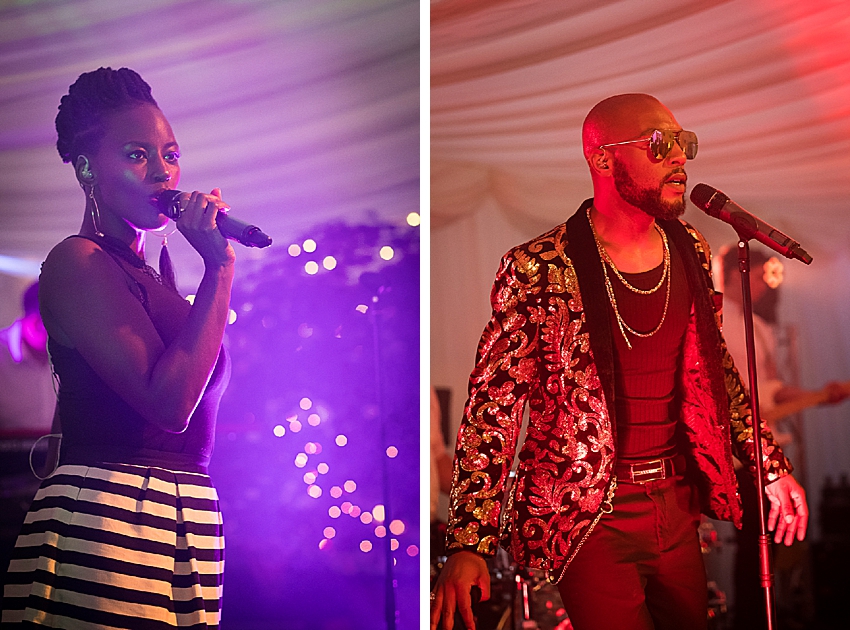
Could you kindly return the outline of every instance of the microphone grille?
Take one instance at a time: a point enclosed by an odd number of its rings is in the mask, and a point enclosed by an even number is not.
[[[718,191],[714,188],[704,183],[700,183],[695,186],[690,195],[690,200],[698,207],[703,210],[707,210],[711,199]]]
[[[178,218],[180,213],[178,196],[182,193],[178,190],[162,190],[157,196],[157,205],[159,210],[168,217],[173,220]]]

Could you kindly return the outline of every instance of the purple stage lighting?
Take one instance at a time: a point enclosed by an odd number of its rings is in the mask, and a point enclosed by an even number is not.
[[[221,498],[227,536],[227,584],[223,622],[273,620],[284,610],[292,628],[344,627],[383,627],[389,600],[398,610],[417,611],[420,535],[418,523],[419,229],[413,226],[332,224],[312,228],[308,238],[295,239],[293,244],[270,252],[235,284],[231,303],[240,316],[227,332],[233,358],[233,378],[221,409],[213,471]],[[322,620],[316,619],[315,610],[323,610]]]

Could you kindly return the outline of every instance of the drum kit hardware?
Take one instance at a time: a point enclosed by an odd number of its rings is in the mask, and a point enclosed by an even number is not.
[[[511,561],[506,551],[501,548],[495,557],[486,559],[490,576],[490,600],[477,603],[473,597],[473,610],[476,620],[476,627],[482,630],[573,630],[556,586],[549,581],[545,571],[521,568]],[[431,587],[447,558],[441,555],[431,566]],[[454,627],[461,630],[465,627],[457,614]]]
[[[495,556],[486,560],[490,577],[490,598],[486,601],[478,601],[481,593],[475,593],[478,597],[473,596],[473,611],[476,621],[476,627],[481,630],[573,630],[556,585],[549,580],[546,571],[523,568],[515,564],[505,550],[500,548]],[[712,581],[708,581],[708,630],[720,630],[726,627],[727,615],[726,594]],[[720,543],[710,523],[704,522],[700,529],[700,540],[703,553],[711,553]],[[438,556],[431,562],[430,579],[432,589],[447,556]],[[456,613],[454,627],[461,630],[465,627],[460,615]]]

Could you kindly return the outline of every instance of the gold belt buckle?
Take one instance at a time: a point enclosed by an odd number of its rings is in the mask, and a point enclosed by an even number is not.
[[[663,459],[655,459],[640,465],[658,465],[656,467],[635,471],[634,467],[635,463],[630,465],[630,470],[631,482],[637,484],[644,484],[650,481],[666,479],[666,472]],[[635,475],[648,476],[657,474],[660,473],[660,477],[652,477],[640,480],[635,478]]]

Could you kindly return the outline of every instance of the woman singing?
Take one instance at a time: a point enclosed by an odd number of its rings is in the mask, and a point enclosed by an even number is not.
[[[62,99],[56,119],[59,156],[72,166],[86,199],[80,233],[57,244],[44,262],[40,279],[40,309],[49,338],[48,348],[58,382],[58,431],[62,433],[58,468],[41,484],[16,545],[5,582],[2,623],[31,622],[52,628],[217,628],[219,624],[224,544],[217,495],[207,474],[218,404],[230,374],[222,344],[234,269],[234,251],[216,227],[216,212],[226,208],[218,190],[180,195],[182,212],[175,225],[204,261],[204,275],[191,305],[177,293],[170,273],[160,275],[144,263],[146,232],[162,228],[168,220],[153,203],[159,192],[176,187],[180,174],[179,149],[170,125],[152,97],[149,85],[133,70],[104,68],[81,75]]]

